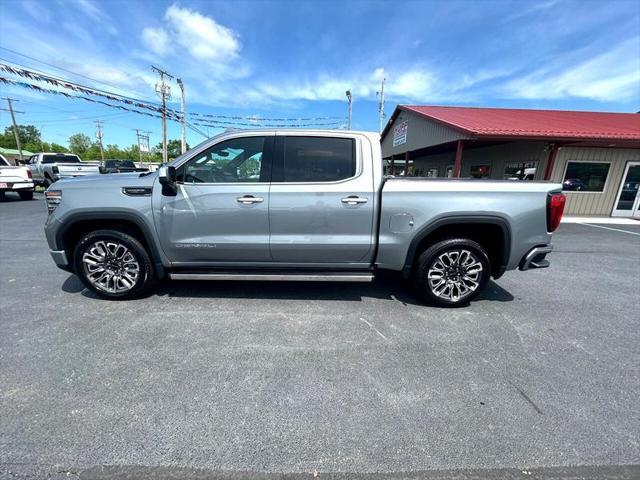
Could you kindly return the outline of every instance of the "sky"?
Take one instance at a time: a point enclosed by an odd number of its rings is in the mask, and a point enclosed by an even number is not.
[[[452,105],[632,112],[640,111],[640,3],[636,1],[470,1],[288,1],[238,1],[0,0],[0,62],[27,67],[89,86],[157,103],[156,76],[150,67],[156,65],[184,81],[188,112],[247,117],[246,123],[260,125],[267,118],[338,117],[327,121],[345,126],[347,111],[346,89],[353,91],[353,129],[378,131],[378,90],[385,77],[386,122],[397,104]],[[0,84],[0,97],[15,97],[18,123],[33,124],[41,129],[45,140],[65,144],[71,134],[81,132],[94,137],[96,118],[104,122],[104,144],[133,145],[136,141],[135,128],[151,131],[151,144],[160,142],[161,120],[123,112],[94,104]],[[192,145],[223,131],[223,127],[188,129],[188,142]],[[168,138],[180,138],[180,125],[168,122]],[[173,83],[170,107],[179,108],[179,88]],[[0,110],[0,130],[11,123],[8,113]]]

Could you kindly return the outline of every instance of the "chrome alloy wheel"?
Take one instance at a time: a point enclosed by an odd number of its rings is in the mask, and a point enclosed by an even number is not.
[[[135,286],[140,274],[140,266],[136,258],[127,247],[118,242],[99,240],[91,245],[82,256],[82,261],[86,278],[98,289],[110,293],[120,293],[128,291]]]
[[[480,284],[483,267],[480,261],[474,254],[467,250],[455,250],[446,252],[438,256],[429,269],[427,274],[429,286],[432,293],[438,297],[454,302],[458,302],[471,294],[478,288]]]

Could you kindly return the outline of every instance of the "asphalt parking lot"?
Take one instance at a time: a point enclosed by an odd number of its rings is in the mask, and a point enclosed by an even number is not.
[[[467,309],[447,310],[421,306],[394,275],[369,284],[217,283],[165,282],[154,296],[132,302],[107,302],[85,291],[77,278],[56,268],[49,256],[42,228],[47,213],[40,194],[31,202],[0,202],[0,478],[51,476],[89,478],[141,478],[154,473],[171,478],[205,478],[208,471],[225,476],[293,473],[404,472],[401,478],[414,478],[411,472],[463,471],[470,476],[495,471],[537,472],[540,467],[600,466],[620,478],[630,478],[640,471],[627,466],[640,463],[640,226],[561,225],[548,270],[508,273]]]

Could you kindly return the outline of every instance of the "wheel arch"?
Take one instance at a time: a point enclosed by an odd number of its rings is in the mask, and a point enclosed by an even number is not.
[[[145,221],[133,213],[123,212],[105,212],[93,213],[78,213],[65,220],[64,226],[56,231],[55,242],[60,250],[65,250],[69,263],[73,266],[73,253],[75,246],[82,236],[89,232],[104,229],[114,229],[131,235],[141,242],[148,252],[153,262],[159,279],[164,277],[164,268],[161,257],[151,232]]]
[[[506,270],[510,256],[511,246],[511,229],[507,220],[500,216],[486,215],[471,216],[461,215],[443,217],[431,222],[418,231],[410,243],[407,253],[403,270],[403,275],[406,279],[410,276],[416,258],[427,246],[443,239],[456,237],[467,238],[477,242],[487,249],[491,265],[493,278],[499,278]]]

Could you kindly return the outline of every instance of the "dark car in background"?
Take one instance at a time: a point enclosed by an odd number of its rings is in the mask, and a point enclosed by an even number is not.
[[[133,161],[129,160],[124,160],[110,159],[103,161],[100,165],[100,173],[104,174],[119,173],[142,172],[146,172],[150,169],[142,167],[137,167]]]
[[[575,178],[564,179],[563,186],[563,190],[568,191],[582,191],[587,190],[587,186],[581,179]]]

